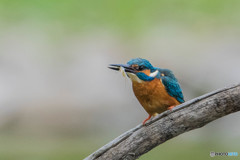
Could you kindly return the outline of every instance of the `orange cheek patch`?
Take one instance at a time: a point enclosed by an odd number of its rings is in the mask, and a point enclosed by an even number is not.
[[[134,65],[136,64],[132,65],[131,67],[136,68],[134,67],[138,67],[138,65]]]
[[[138,72],[142,72],[145,73],[148,77],[151,73],[150,70],[142,70],[144,71],[140,71]]]

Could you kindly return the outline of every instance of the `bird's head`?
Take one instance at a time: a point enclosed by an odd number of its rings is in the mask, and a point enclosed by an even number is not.
[[[154,67],[151,64],[148,60],[140,58],[136,58],[127,62],[127,64],[113,64],[109,65],[109,68],[115,70],[120,71],[124,74],[126,73],[129,78],[133,81],[139,82],[140,83],[143,81],[152,81],[155,77],[159,77],[159,71]]]

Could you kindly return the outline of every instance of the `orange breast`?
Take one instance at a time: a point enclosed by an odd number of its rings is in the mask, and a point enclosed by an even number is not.
[[[169,95],[166,90],[164,86],[160,80],[156,78],[155,79],[149,82],[141,82],[143,83],[133,82],[132,84],[134,93],[140,103],[144,108],[150,115],[153,115],[157,113],[161,113],[165,111],[168,107],[173,106],[180,104],[177,100]]]

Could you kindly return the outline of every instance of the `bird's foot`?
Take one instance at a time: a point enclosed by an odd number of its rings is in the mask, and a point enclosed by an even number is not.
[[[172,110],[175,106],[171,106],[167,108],[168,110]]]
[[[145,125],[146,121],[148,121],[151,117],[150,113],[148,118],[144,120],[142,124]]]

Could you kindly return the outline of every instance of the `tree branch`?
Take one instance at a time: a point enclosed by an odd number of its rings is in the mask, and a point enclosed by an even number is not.
[[[183,133],[194,129],[199,128],[219,118],[235,112],[240,111],[240,84],[221,89],[204,95],[191,100],[180,105],[176,107],[171,111],[166,111],[160,114],[144,125],[146,126],[139,125],[121,135],[84,159],[85,160],[132,160],[136,159],[148,151],[170,139]]]

